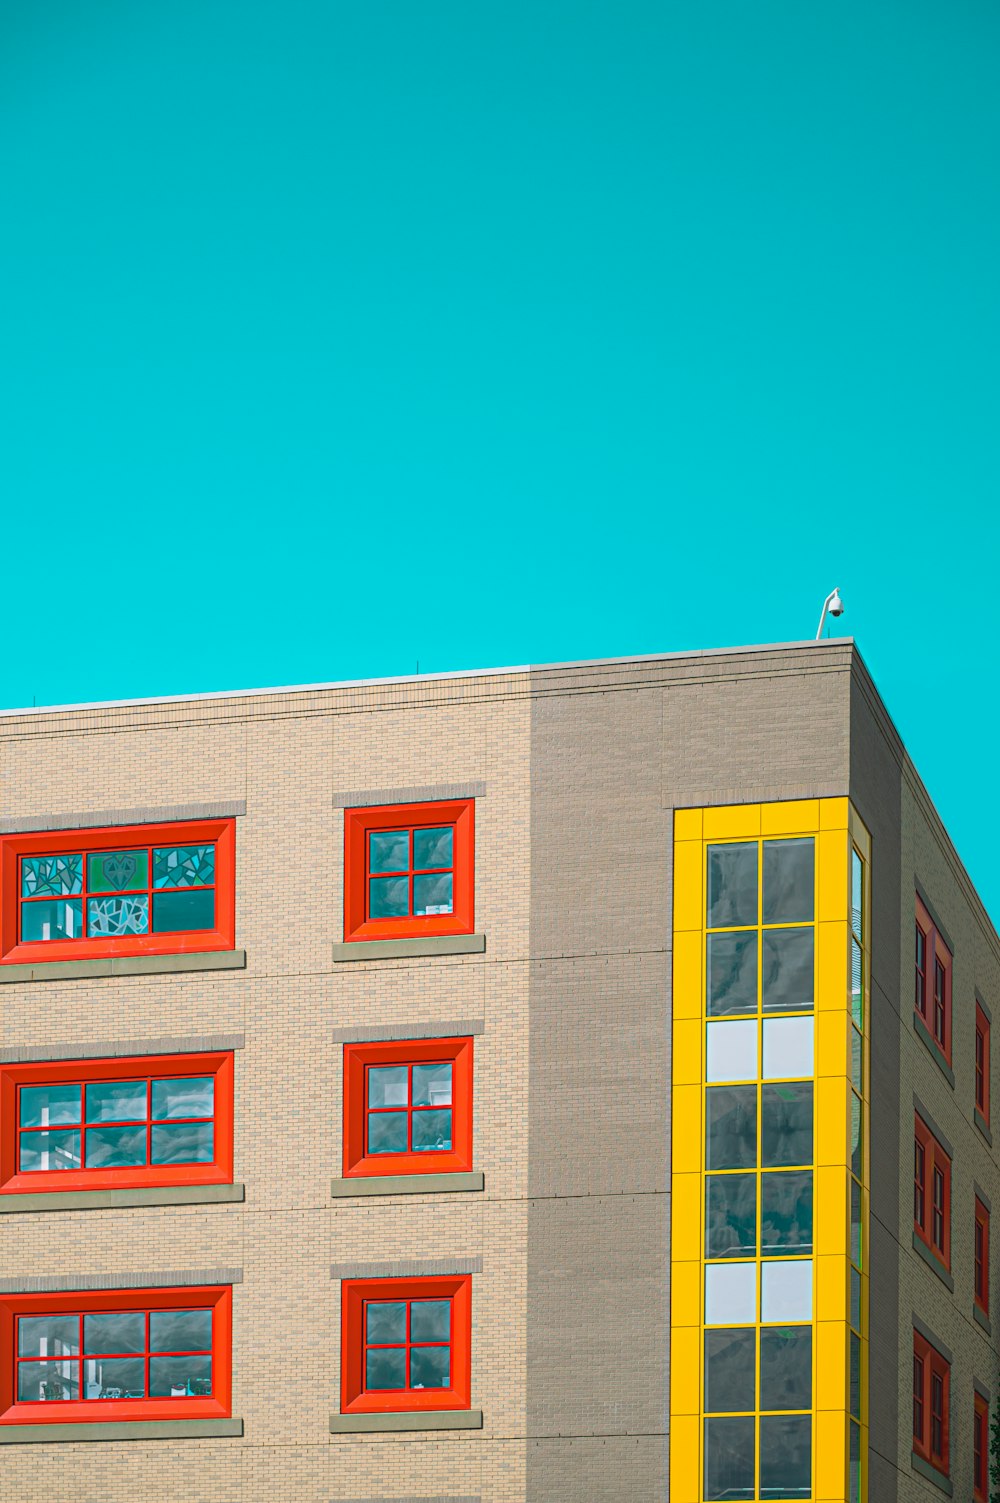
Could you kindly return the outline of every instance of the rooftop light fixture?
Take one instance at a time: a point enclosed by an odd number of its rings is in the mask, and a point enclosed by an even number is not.
[[[827,597],[824,602],[816,636],[818,642],[821,638],[823,629],[828,612],[832,617],[840,617],[844,612],[844,605],[837,587]]]

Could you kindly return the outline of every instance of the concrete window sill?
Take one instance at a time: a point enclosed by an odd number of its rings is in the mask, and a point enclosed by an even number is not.
[[[335,1179],[331,1182],[331,1195],[335,1198],[388,1195],[473,1192],[484,1190],[484,1173],[474,1171],[470,1172],[374,1176],[363,1176]]]
[[[429,936],[425,938],[410,938],[334,943],[333,948],[333,962],[364,961],[481,953],[486,950],[486,935],[480,933],[449,936]]]
[[[933,1036],[916,1012],[913,1013],[913,1027],[918,1036],[953,1089],[955,1088],[955,1078],[954,1073],[940,1049]]]
[[[974,1107],[974,1124],[992,1147],[993,1139],[991,1131],[987,1123],[978,1109]]]
[[[911,1468],[924,1478],[930,1481],[949,1497],[953,1496],[953,1486],[951,1480],[915,1452],[911,1452]]]
[[[115,1423],[96,1422],[72,1424],[49,1423],[0,1425],[0,1443],[12,1444],[23,1443],[98,1442],[113,1443],[130,1440],[164,1440],[238,1437],[244,1435],[242,1418],[224,1419],[206,1418],[174,1421],[142,1421]]]
[[[482,1410],[455,1411],[446,1410],[403,1413],[371,1413],[337,1414],[330,1416],[329,1427],[331,1434],[363,1433],[385,1433],[405,1431],[482,1429],[483,1420]]]
[[[912,1245],[914,1250],[945,1285],[954,1294],[954,1279],[946,1267],[934,1253],[914,1231],[912,1235]]]
[[[168,955],[121,957],[109,959],[84,959],[26,965],[0,965],[0,984],[24,983],[39,981],[91,980],[101,978],[218,970],[246,969],[246,950],[234,950]]]
[[[0,1196],[0,1213],[29,1213],[197,1204],[201,1205],[239,1203],[245,1200],[244,1184],[194,1186],[173,1186],[83,1191],[56,1191],[41,1193],[17,1193]]]
[[[992,1325],[990,1319],[982,1310],[978,1304],[974,1303],[973,1308],[973,1315],[974,1319],[987,1334],[991,1336],[992,1332]]]

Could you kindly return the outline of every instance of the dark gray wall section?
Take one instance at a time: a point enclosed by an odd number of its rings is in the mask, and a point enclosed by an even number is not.
[[[900,1375],[899,1366],[899,1219],[901,1078],[900,1059],[900,938],[902,921],[901,826],[902,772],[887,743],[869,679],[858,667],[852,680],[850,789],[853,803],[872,836],[871,891],[871,989],[870,1054],[871,1082],[870,1236],[869,1497],[882,1503],[896,1503],[898,1487],[898,1439]]]

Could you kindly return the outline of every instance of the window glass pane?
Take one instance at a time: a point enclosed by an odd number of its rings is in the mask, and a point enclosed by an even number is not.
[[[410,1387],[415,1389],[430,1388],[448,1388],[450,1379],[450,1348],[446,1346],[431,1346],[427,1347],[412,1347],[410,1355]]]
[[[215,924],[215,888],[205,888],[185,891],[155,893],[153,899],[153,932],[203,931],[212,929]]]
[[[758,922],[757,843],[710,846],[708,850],[708,928],[752,926]]]
[[[415,829],[413,836],[413,866],[415,870],[425,870],[433,868],[449,868],[453,866],[453,827],[440,827],[442,828]]]
[[[26,1362],[18,1364],[18,1400],[24,1402],[77,1400],[79,1396],[79,1363],[75,1361],[58,1362]]]
[[[208,1355],[194,1356],[161,1356],[151,1357],[149,1363],[149,1397],[169,1397],[202,1396],[211,1394],[212,1358]]]
[[[366,1353],[366,1365],[365,1388],[370,1391],[401,1389],[405,1387],[406,1369],[406,1347],[368,1349]]]
[[[145,1121],[147,1115],[147,1080],[123,1082],[105,1082],[86,1085],[86,1119],[87,1123],[108,1121],[123,1122]]]
[[[18,1355],[28,1357],[58,1357],[74,1355],[79,1352],[79,1319],[75,1316],[47,1316],[23,1317],[18,1320]]]
[[[852,1172],[860,1176],[861,1172],[862,1148],[862,1134],[861,1130],[862,1116],[862,1105],[860,1099],[852,1091],[850,1100],[851,1116],[850,1132],[851,1162]]]
[[[710,1083],[718,1081],[743,1081],[757,1079],[757,1026],[756,1021],[712,1022],[707,1025],[706,1048],[706,1080]],[[765,1038],[767,1028],[775,1025],[765,1024]]]
[[[436,914],[449,914],[453,912],[453,878],[451,873],[434,875],[416,876],[413,881],[413,893],[414,915],[425,916]]]
[[[158,848],[153,850],[153,888],[182,888],[215,884],[215,848],[213,844],[199,846]]]
[[[368,1119],[368,1154],[389,1153],[405,1153],[407,1149],[407,1132],[408,1114],[404,1112],[380,1112],[371,1114]]]
[[[850,1270],[850,1325],[859,1332],[861,1328],[861,1277],[859,1270],[851,1265]]]
[[[768,1500],[806,1498],[811,1497],[811,1416],[763,1416],[760,1422],[760,1498]]]
[[[105,852],[89,855],[87,859],[88,881],[88,891],[92,893],[134,891],[148,886],[148,852],[144,850]]]
[[[109,1167],[120,1167],[145,1165],[147,1130],[144,1126],[136,1127],[90,1127],[86,1136],[86,1168]]]
[[[143,1353],[146,1349],[146,1315],[142,1312],[103,1312],[84,1316],[84,1354],[89,1355]]]
[[[447,1150],[452,1148],[452,1113],[450,1109],[442,1110],[422,1110],[414,1112],[412,1120],[412,1146],[414,1151]]]
[[[37,1087],[21,1087],[19,1094],[19,1118],[21,1127],[32,1127],[79,1123],[81,1108],[81,1089],[79,1085],[46,1085]]]
[[[861,1197],[860,1186],[857,1181],[852,1178],[850,1195],[851,1201],[851,1238],[850,1253],[852,1260],[859,1268],[863,1268],[862,1256],[863,1250],[861,1244],[862,1237],[861,1220]]]
[[[813,1177],[811,1172],[778,1172],[763,1174],[761,1188],[761,1248],[763,1253],[775,1255],[786,1253],[807,1252],[812,1250],[812,1185]]]
[[[705,1485],[704,1496],[706,1500],[725,1500],[730,1503],[740,1500],[752,1499],[755,1495],[754,1420],[749,1418],[714,1418],[705,1420]]]
[[[756,1290],[757,1268],[752,1262],[708,1266],[705,1270],[705,1291],[706,1325],[729,1325],[756,1321]]]
[[[814,930],[810,928],[767,930],[763,932],[762,977],[763,1011],[776,1012],[812,1009],[814,999]]]
[[[860,1426],[852,1422],[849,1426],[850,1437],[849,1444],[849,1503],[860,1503],[861,1486],[860,1467]]]
[[[212,1163],[214,1155],[214,1123],[181,1123],[153,1126],[151,1132],[151,1163],[161,1165],[185,1163]]]
[[[369,1108],[404,1107],[408,1104],[408,1066],[381,1067],[371,1066],[367,1070],[368,1104]]]
[[[761,1318],[763,1322],[811,1321],[812,1317],[812,1259],[796,1259],[762,1263],[761,1272]]]
[[[850,1401],[850,1413],[860,1419],[861,1348],[860,1336],[852,1330],[849,1334],[849,1354],[850,1358],[849,1373]]]
[[[388,832],[372,832],[369,836],[369,873],[405,872],[409,870],[410,831],[405,830]]]
[[[154,1352],[189,1352],[210,1350],[212,1343],[212,1311],[207,1309],[200,1310],[154,1311],[150,1313],[150,1350]]]
[[[814,841],[810,839],[765,841],[763,859],[763,924],[807,922],[814,918]]]
[[[433,1301],[413,1301],[411,1305],[410,1330],[410,1339],[414,1342],[429,1342],[448,1341],[450,1336],[451,1301],[447,1300],[435,1300]]]
[[[82,899],[46,900],[21,904],[21,938],[27,942],[82,938]]]
[[[120,1359],[99,1358],[84,1360],[84,1399],[116,1399],[145,1397],[145,1362],[143,1358]]]
[[[405,877],[369,879],[369,917],[375,918],[407,916],[409,912],[409,879]]]
[[[757,1152],[757,1091],[755,1086],[711,1087],[706,1093],[706,1166],[711,1170],[751,1168],[756,1166]]]
[[[89,899],[87,906],[88,937],[142,934],[148,933],[148,896],[144,894],[136,897]]]
[[[21,863],[21,891],[23,897],[44,897],[80,893],[82,888],[83,859],[81,854],[44,856],[36,858],[24,857]]]
[[[413,1106],[449,1106],[452,1101],[452,1063],[444,1063],[415,1065],[413,1069]]]
[[[214,1111],[214,1076],[200,1077],[179,1077],[152,1081],[152,1116],[155,1121],[173,1118],[202,1118],[212,1116]]]
[[[365,1339],[367,1344],[386,1344],[406,1341],[406,1303],[401,1302],[375,1302],[366,1304],[366,1330]]]
[[[733,932],[708,935],[707,943],[707,1012],[717,1016],[757,1011],[757,933]]]
[[[812,1330],[810,1326],[770,1327],[761,1330],[760,1367],[760,1410],[790,1410],[811,1408],[812,1398]]]
[[[852,930],[859,940],[863,941],[864,937],[862,926],[863,920],[863,866],[861,858],[857,850],[852,847],[851,858],[851,914]]]
[[[856,1027],[863,1031],[864,1021],[863,990],[863,962],[862,951],[856,940],[851,938],[851,987],[852,1019]]]
[[[770,1019],[763,1022],[763,1075],[765,1079],[773,1079],[813,1075],[813,1017],[802,1018]]]
[[[755,1411],[756,1331],[752,1329],[714,1329],[705,1332],[705,1412],[712,1413]]]
[[[753,1255],[756,1251],[756,1177],[752,1175],[710,1175],[706,1180],[706,1258],[732,1258]]]
[[[813,1082],[790,1082],[762,1086],[762,1167],[770,1168],[792,1165],[813,1164]]]
[[[863,1054],[862,1037],[856,1028],[852,1026],[851,1033],[851,1061],[852,1085],[859,1095],[863,1095],[862,1080]]]
[[[31,1131],[22,1135],[20,1141],[20,1171],[25,1172],[41,1172],[79,1169],[81,1165],[81,1135],[79,1130],[43,1131]]]

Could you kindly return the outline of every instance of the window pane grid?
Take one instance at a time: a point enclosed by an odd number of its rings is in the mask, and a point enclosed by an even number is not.
[[[18,1173],[55,1172],[84,1168],[147,1167],[152,1164],[212,1162],[214,1151],[214,1080],[212,1076],[148,1077],[130,1081],[85,1082],[49,1087],[18,1086]],[[161,1095],[200,1087],[211,1103],[211,1110],[195,1115],[153,1108],[154,1087],[163,1087]],[[87,1105],[92,1092],[96,1101],[102,1089],[110,1093],[131,1091],[133,1107],[142,1097],[142,1111],[111,1113]],[[50,1096],[57,1092],[63,1097],[54,1121],[46,1120],[51,1109],[44,1105],[35,1110],[31,1104],[40,1094]],[[25,1116],[39,1115],[43,1121],[24,1124]],[[184,1134],[174,1129],[200,1128],[202,1133]],[[78,1105],[73,1109],[68,1092],[78,1093]]]
[[[400,1300],[396,1301],[366,1301],[363,1306],[364,1336],[363,1367],[365,1391],[375,1392],[424,1390],[429,1388],[448,1389],[451,1385],[451,1338],[452,1316],[450,1300]],[[448,1338],[442,1339],[413,1338],[413,1309],[429,1305],[447,1305]],[[372,1314],[381,1310],[390,1310],[400,1306],[404,1308],[404,1329],[399,1340],[387,1341],[369,1340],[369,1322]],[[374,1364],[369,1356],[373,1353],[389,1354],[390,1363],[383,1371],[387,1376],[400,1375],[403,1379],[401,1383],[371,1381]],[[445,1361],[426,1364],[421,1363],[421,1353],[440,1353]],[[444,1381],[413,1382],[416,1374],[440,1378]],[[401,1360],[397,1363],[391,1360],[396,1353]]]
[[[130,846],[121,850],[79,851],[57,855],[19,856],[19,938],[23,942],[134,936],[152,933],[198,931],[215,927],[215,844],[205,843],[191,846]],[[184,901],[187,894],[203,894],[202,900]]]
[[[365,1141],[367,1154],[452,1152],[453,1073],[454,1061],[445,1059],[398,1066],[367,1066],[365,1096]],[[395,1074],[405,1070],[405,1100],[377,1106],[371,1106],[373,1077],[378,1074]],[[421,1072],[421,1091],[416,1091],[414,1073]],[[416,1099],[419,1093],[436,1098],[423,1102]],[[405,1142],[398,1141],[399,1127],[404,1127]],[[434,1081],[430,1072],[437,1072],[440,1081]]]
[[[116,1311],[106,1317],[112,1322],[139,1316],[142,1323],[142,1344],[87,1343],[87,1322],[96,1318],[90,1313],[48,1318],[34,1316],[18,1317],[16,1386],[17,1402],[159,1398],[208,1397],[212,1395],[212,1310],[191,1308],[178,1311]],[[152,1339],[151,1316],[207,1318],[208,1344],[172,1346]],[[31,1336],[29,1325],[57,1325],[60,1334]],[[44,1349],[52,1343],[53,1351],[41,1350],[38,1355],[22,1356],[23,1347],[35,1344]],[[75,1328],[75,1339],[67,1339]],[[108,1363],[119,1365],[106,1370]]]
[[[421,917],[454,912],[454,826],[412,826],[390,830],[370,830],[367,836],[366,919]]]

